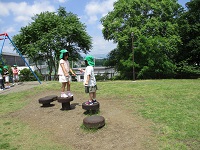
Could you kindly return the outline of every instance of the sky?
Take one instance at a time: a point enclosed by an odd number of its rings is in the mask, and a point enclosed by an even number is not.
[[[14,35],[19,34],[21,27],[25,27],[29,23],[31,22],[31,18],[36,14],[47,11],[52,12],[56,12],[59,6],[65,7],[67,12],[71,12],[79,17],[81,22],[85,24],[87,33],[92,37],[93,48],[91,50],[90,54],[97,58],[106,57],[108,53],[117,46],[112,41],[108,41],[104,40],[102,32],[102,26],[100,20],[103,16],[105,16],[108,12],[113,10],[113,3],[117,0],[0,0],[0,33],[7,33],[11,39]],[[13,46],[9,44],[9,40],[6,40],[5,44],[2,51],[5,52],[13,53]],[[184,7],[186,3],[191,0],[178,0],[178,3]],[[2,47],[3,40],[0,40],[0,50]]]

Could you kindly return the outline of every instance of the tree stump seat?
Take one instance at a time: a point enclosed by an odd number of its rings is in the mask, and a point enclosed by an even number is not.
[[[103,116],[99,116],[95,115],[96,116],[90,116],[83,119],[83,125],[88,128],[96,128],[97,129],[103,127],[105,124],[105,120]]]
[[[99,110],[100,105],[99,102],[95,103],[92,105],[87,105],[84,103],[86,102],[82,103],[82,109],[87,110],[87,111],[92,110],[96,111]]]
[[[46,96],[42,98],[41,98],[38,100],[40,104],[42,104],[43,107],[46,107],[51,106],[51,102],[53,102],[55,97],[55,94],[54,97],[50,96]]]
[[[56,95],[50,95],[45,97],[52,98],[54,102],[55,101],[56,101],[58,96]]]
[[[58,96],[57,101],[62,104],[62,106],[61,110],[70,110],[71,109],[70,102],[73,101],[73,95],[72,97],[62,98],[64,97],[59,97]]]

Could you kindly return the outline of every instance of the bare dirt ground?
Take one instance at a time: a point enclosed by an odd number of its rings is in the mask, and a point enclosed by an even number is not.
[[[27,106],[20,110],[14,113],[9,114],[12,116],[19,119],[24,122],[29,124],[33,129],[44,131],[44,130],[50,133],[51,137],[50,137],[54,142],[66,145],[72,147],[76,150],[93,150],[91,149],[100,150],[154,150],[158,149],[156,139],[153,134],[150,128],[153,125],[150,121],[146,120],[130,111],[125,109],[121,102],[115,102],[111,99],[100,99],[100,111],[99,115],[103,116],[105,119],[106,125],[102,128],[95,132],[88,132],[84,131],[81,127],[83,120],[86,116],[83,109],[81,105],[84,101],[82,95],[79,95],[74,92],[74,99],[71,103],[72,110],[66,111],[61,111],[61,104],[54,100],[52,107],[43,107],[38,103],[38,99],[45,96],[52,95],[58,95],[59,91],[49,91],[32,97],[30,102]],[[12,89],[3,91],[5,93],[11,92],[15,92],[21,90],[30,90],[32,87],[40,85],[38,82],[34,82],[30,83],[27,83],[23,85],[17,85],[16,87],[12,87]]]

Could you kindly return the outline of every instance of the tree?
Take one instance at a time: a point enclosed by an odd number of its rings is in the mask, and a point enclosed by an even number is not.
[[[176,67],[174,60],[174,56],[178,51],[178,45],[181,41],[178,31],[178,25],[176,21],[179,16],[181,12],[181,7],[176,0],[166,0],[158,1],[154,0],[150,1],[140,0],[120,0],[114,3],[114,10],[110,12],[104,17],[101,20],[103,27],[103,35],[106,40],[112,40],[118,44],[116,49],[112,51],[108,56],[111,63],[111,65],[116,64],[116,69],[121,72],[121,76],[131,79],[132,77],[132,68],[134,64],[137,78],[160,78],[173,77]],[[133,65],[132,57],[133,53],[132,54],[131,32],[135,33],[134,34],[134,42],[135,60]]]
[[[178,65],[178,74],[180,74],[182,78],[183,77],[187,77],[194,76],[196,74],[200,74],[200,26],[200,0],[191,0],[190,2],[186,3],[186,5],[187,9],[185,11],[181,16],[178,23],[179,23],[180,37],[181,35],[182,42],[179,48],[179,52],[176,56],[176,61]]]
[[[86,26],[80,22],[78,17],[75,14],[66,12],[64,7],[60,7],[57,13],[53,12],[43,12],[32,17],[32,21],[28,26],[22,27],[19,34],[14,36],[13,40],[18,48],[20,49],[21,53],[29,57],[37,66],[38,61],[46,61],[49,69],[49,73],[50,77],[54,68],[54,75],[56,75],[57,71],[59,56],[59,51],[62,49],[67,49],[70,54],[70,59],[77,60],[80,56],[79,52],[87,53],[92,48],[91,41],[91,37],[87,34],[86,30]]]

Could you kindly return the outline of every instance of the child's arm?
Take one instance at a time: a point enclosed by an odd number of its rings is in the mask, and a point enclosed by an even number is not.
[[[69,75],[66,70],[63,63],[60,64],[64,74],[64,76],[68,77]]]
[[[85,85],[88,85],[88,83],[90,79],[90,75],[87,75],[87,79],[86,80]]]
[[[70,67],[70,73],[71,71],[72,75],[76,76],[76,75],[72,70]]]
[[[81,68],[77,69],[82,73],[86,71],[85,70]]]

